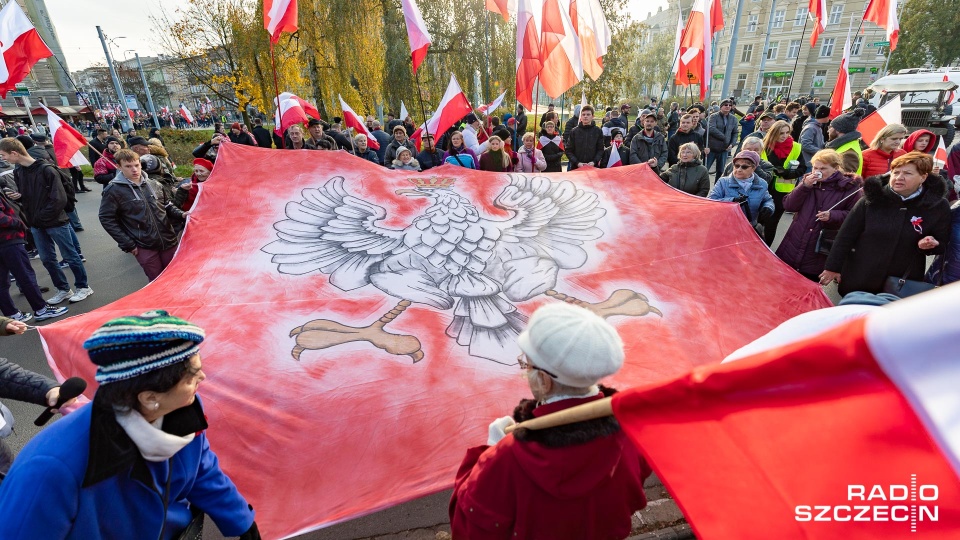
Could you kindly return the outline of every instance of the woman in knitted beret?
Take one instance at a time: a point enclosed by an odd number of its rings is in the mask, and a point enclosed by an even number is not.
[[[40,433],[21,451],[0,489],[0,537],[6,540],[29,539],[65,539],[148,538],[173,539],[191,527],[190,538],[205,514],[210,516],[224,535],[253,540],[260,539],[252,508],[221,469],[204,433],[207,424],[200,401],[196,396],[197,386],[205,379],[198,347],[205,337],[203,329],[160,310],[107,321],[83,344],[96,368],[96,380],[100,385],[92,401]]]

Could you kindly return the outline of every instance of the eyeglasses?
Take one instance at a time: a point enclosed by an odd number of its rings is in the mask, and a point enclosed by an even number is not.
[[[557,377],[556,375],[546,370],[533,365],[528,361],[525,354],[521,353],[517,358],[519,367],[524,370],[532,369],[543,372],[555,380]]]
[[[746,170],[751,169],[754,167],[752,164],[735,164],[733,165],[734,169]]]

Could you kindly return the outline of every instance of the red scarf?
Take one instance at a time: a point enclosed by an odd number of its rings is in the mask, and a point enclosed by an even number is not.
[[[188,196],[181,209],[184,211],[190,211],[194,203],[199,190],[199,187],[196,175],[192,175],[190,188],[188,194]]]
[[[786,140],[782,142],[774,144],[773,153],[779,158],[785,160],[788,156],[792,150],[794,142],[793,138],[788,136]]]

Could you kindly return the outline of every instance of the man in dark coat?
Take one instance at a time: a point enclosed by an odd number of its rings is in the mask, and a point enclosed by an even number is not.
[[[686,143],[691,142],[697,146],[702,155],[704,151],[704,141],[702,136],[694,131],[695,116],[690,114],[685,114],[680,118],[679,125],[679,129],[668,139],[668,154],[667,159],[668,163],[671,167],[679,162],[679,154],[680,146]]]
[[[94,164],[101,156],[106,148],[107,144],[106,140],[108,135],[107,129],[97,128],[95,137],[89,141],[88,156],[91,164]]]
[[[263,121],[259,118],[254,121],[255,126],[252,131],[252,133],[259,147],[264,148],[272,148],[273,144],[273,138],[269,130],[263,127]]]
[[[392,137],[387,133],[383,131],[380,122],[375,119],[372,123],[371,135],[377,140],[379,147],[377,151],[378,157],[381,165],[384,164],[385,153],[388,145],[392,142]]]
[[[738,141],[737,136],[739,128],[738,121],[731,113],[732,103],[726,100],[720,104],[720,111],[709,116],[706,140],[706,145],[710,151],[705,161],[705,165],[708,171],[716,161],[716,178],[721,177],[726,161],[729,152]]]
[[[580,167],[603,167],[600,163],[604,150],[604,141],[602,129],[596,126],[593,121],[594,117],[594,107],[587,105],[581,108],[578,125],[568,132],[565,151],[569,163],[568,170],[574,170]]]
[[[433,135],[424,135],[422,141],[422,150],[416,156],[416,160],[420,164],[421,172],[443,164],[443,156],[442,152],[438,152],[434,144]]]
[[[648,109],[644,109],[641,113],[641,123],[644,129],[632,138],[629,148],[630,164],[638,164],[647,163],[658,175],[667,163],[667,144],[663,134],[656,129],[657,123],[656,113]]]

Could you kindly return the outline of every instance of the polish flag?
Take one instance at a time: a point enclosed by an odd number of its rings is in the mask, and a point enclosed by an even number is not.
[[[443,133],[466,115],[471,113],[473,109],[466,95],[462,90],[455,76],[451,73],[451,79],[435,114],[410,137],[420,149],[424,129],[436,139]]]
[[[47,115],[47,124],[49,128],[58,166],[66,168],[90,163],[80,150],[87,146],[87,140],[82,134],[65,122],[56,114],[43,104],[40,105]]]
[[[712,0],[711,9],[711,34],[714,35],[724,28],[724,20],[722,8],[722,0]]]
[[[620,155],[618,146],[612,145],[609,159],[605,166],[607,168],[618,167],[623,165]]]
[[[683,86],[687,86],[699,83],[699,78],[694,74],[694,71],[701,71],[698,67],[699,63],[693,62],[698,58],[699,49],[688,49],[681,46],[684,33],[684,28],[681,11],[678,15],[678,23],[676,31],[675,42],[675,60],[672,73],[674,74],[675,84]],[[694,77],[687,76],[693,73]]]
[[[279,107],[275,112],[275,133],[279,136],[283,136],[287,129],[294,125],[307,123],[308,117],[306,113],[298,100],[294,98],[288,98],[281,101]]]
[[[810,43],[811,47],[815,46],[819,35],[826,30],[827,22],[827,17],[826,0],[810,0],[809,6],[808,8],[809,14],[815,18],[815,23],[813,31],[811,35]]]
[[[848,33],[844,48],[844,51],[835,87],[832,96],[830,117],[835,118],[852,106],[852,96],[849,79],[850,37]]]
[[[896,95],[874,112],[862,119],[859,124],[857,130],[862,134],[862,140],[872,142],[881,129],[890,124],[902,124],[902,114],[901,99],[899,95]]]
[[[575,32],[579,37],[583,70],[592,80],[597,80],[603,71],[602,57],[606,54],[612,40],[612,34],[601,6],[599,0],[570,0],[570,18]]]
[[[279,41],[281,33],[285,32],[292,33],[298,31],[298,13],[297,0],[264,0],[264,27],[268,32],[271,38],[271,44],[275,44]]]
[[[948,153],[942,135],[938,139],[938,146],[933,156],[933,160],[935,165],[939,168],[944,168],[946,165],[948,157]]]
[[[8,91],[15,89],[17,83],[22,82],[32,68],[40,59],[47,58],[53,55],[38,34],[35,28],[22,10],[17,2],[9,0],[0,12],[0,53],[2,53],[2,63],[0,63],[0,97],[5,98]]]
[[[501,95],[497,97],[494,101],[488,104],[483,105],[477,109],[480,113],[484,114],[488,114],[493,111],[500,107],[505,98],[506,92],[505,90]]]
[[[891,52],[896,48],[899,35],[899,24],[897,14],[897,0],[870,0],[863,17],[863,21],[870,21],[886,29],[886,33],[887,39],[890,43],[889,49]]]
[[[502,16],[504,22],[508,22],[511,15],[517,15],[517,0],[485,0],[485,6],[487,10]]]
[[[409,42],[411,50],[411,55],[414,73],[415,73],[427,54],[428,47],[431,43],[431,37],[424,22],[419,8],[414,0],[401,0],[403,12],[406,23]]]
[[[776,531],[778,539],[840,538],[852,540],[882,538],[953,538],[960,522],[960,427],[956,414],[960,407],[960,366],[957,362],[956,336],[960,334],[960,284],[902,300],[808,338],[801,338],[731,363],[703,367],[666,384],[621,392],[612,398],[612,409],[623,429],[645,455],[689,521],[697,538],[749,538],[761,531]],[[860,511],[856,506],[865,506],[867,519],[853,519]],[[710,441],[706,452],[692,441]]]
[[[540,47],[540,34],[543,5],[543,0],[518,0],[517,13],[516,90],[517,101],[524,105],[528,110],[533,108],[533,93],[537,79],[543,66]]]
[[[573,28],[569,13],[570,9],[570,0],[545,0],[543,4],[540,39],[542,67],[540,75],[540,83],[548,96],[556,98],[583,79],[583,69],[580,44],[580,40]]]
[[[366,134],[368,147],[374,150],[379,150],[380,146],[377,140],[367,128],[362,118],[343,100],[342,96],[338,95],[343,113],[343,120],[346,127],[355,129],[357,133]]]
[[[690,49],[696,49],[698,63],[687,62],[689,66],[696,66],[695,74],[700,81],[700,99],[705,100],[708,93],[712,74],[712,36],[711,9],[707,9],[705,0],[696,0],[691,10],[683,36],[681,46]]]
[[[194,124],[194,119],[188,108],[181,102],[180,105],[179,112],[181,116],[188,124]]]
[[[279,103],[287,99],[293,99],[297,101],[305,113],[311,117],[320,120],[320,113],[316,107],[305,100],[294,94],[289,92],[284,92],[279,95],[279,102],[276,97],[274,101],[275,107],[279,107]]]

